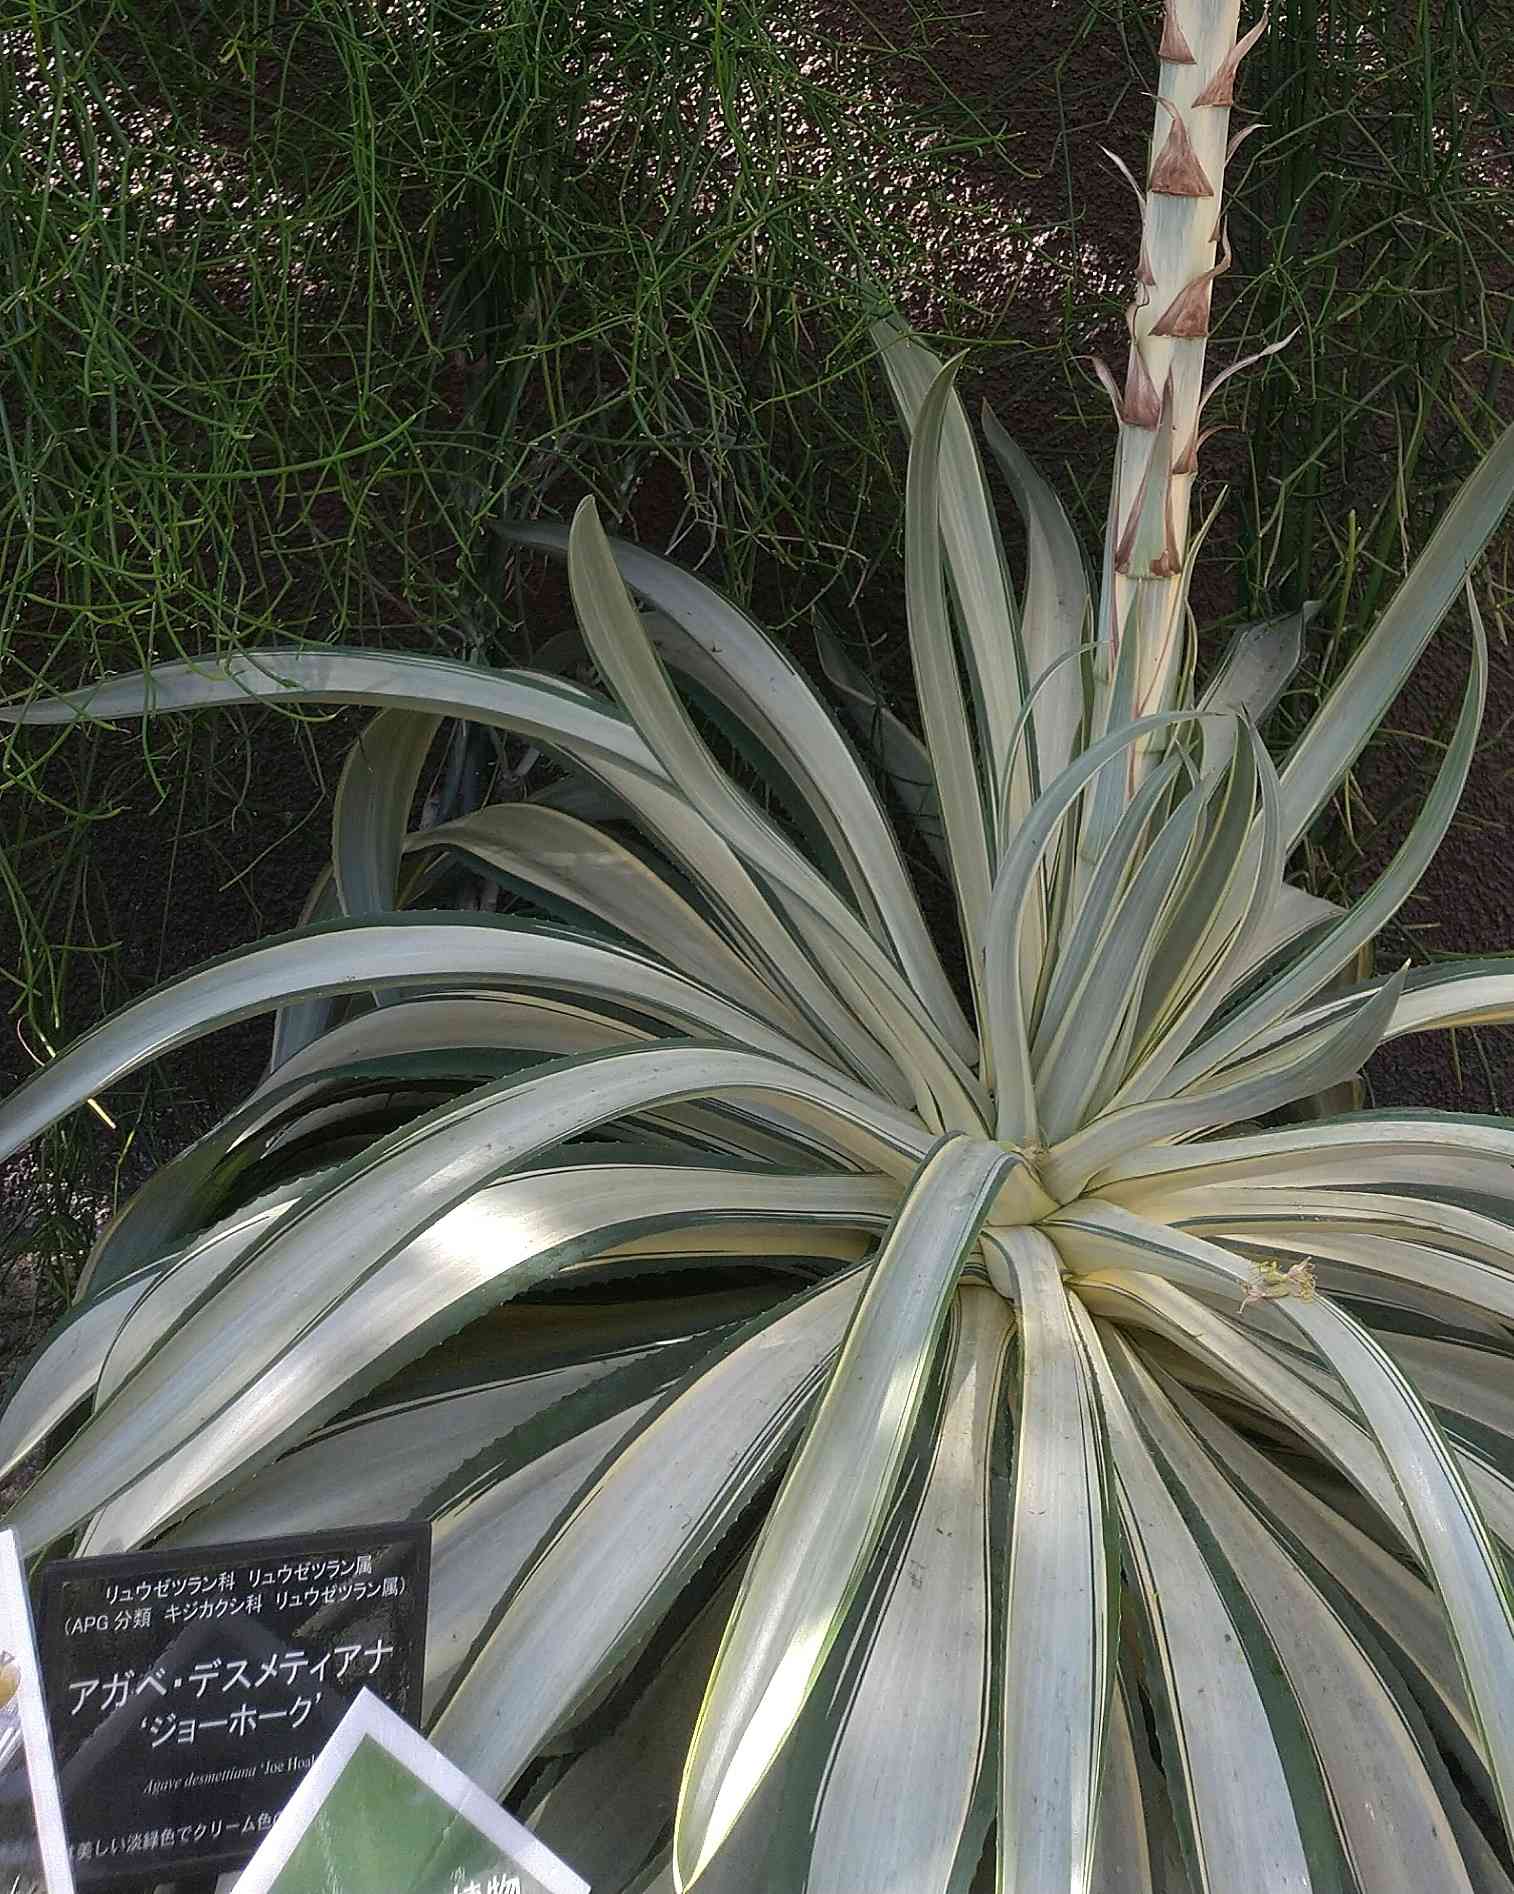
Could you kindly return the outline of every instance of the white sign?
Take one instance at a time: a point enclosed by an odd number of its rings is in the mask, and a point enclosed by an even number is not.
[[[0,1532],[0,1885],[24,1891],[44,1890],[46,1894],[75,1894],[62,1813],[54,1758],[45,1709],[27,1586],[14,1532]]]
[[[235,1884],[238,1894],[372,1894],[381,1886],[386,1894],[589,1894],[588,1886],[392,1710],[364,1690],[337,1727]]]

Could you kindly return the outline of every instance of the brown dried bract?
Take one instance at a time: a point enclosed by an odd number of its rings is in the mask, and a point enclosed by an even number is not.
[[[1240,63],[1264,31],[1269,20],[1265,8],[1261,19],[1234,47],[1214,76],[1194,100],[1194,106],[1230,107],[1234,101],[1234,86]]]
[[[1154,428],[1158,423],[1161,411],[1161,401],[1134,334],[1131,320],[1132,336],[1124,398],[1121,408],[1122,419],[1129,425],[1144,428]]]
[[[1183,64],[1195,64],[1195,58],[1182,31],[1177,18],[1176,0],[1167,0],[1164,12],[1163,29],[1159,50],[1159,58],[1164,61]]]
[[[1168,111],[1173,121],[1168,137],[1152,168],[1148,189],[1159,194],[1200,198],[1214,196],[1214,191],[1193,148],[1181,116],[1169,100],[1159,97],[1157,103]]]
[[[1125,576],[1164,578],[1174,576],[1181,570],[1172,505],[1171,456],[1173,381],[1169,372],[1165,383],[1157,427],[1153,432],[1149,455],[1129,516],[1112,554],[1115,570]],[[1145,574],[1132,570],[1138,542],[1144,538],[1149,546],[1155,542],[1158,515],[1160,520],[1160,548],[1148,561]]]
[[[1222,229],[1220,233],[1222,251],[1219,262],[1183,287],[1150,330],[1151,335],[1182,339],[1195,339],[1207,336],[1209,329],[1211,287],[1214,278],[1228,270],[1233,260],[1226,232]]]

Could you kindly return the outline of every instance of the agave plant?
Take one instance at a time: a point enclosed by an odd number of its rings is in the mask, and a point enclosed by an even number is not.
[[[203,966],[97,1026],[0,1106],[3,1154],[151,1058],[236,1019],[276,1013],[269,1073],[244,1106],[161,1170],[101,1235],[72,1312],[20,1379],[0,1424],[0,1465],[55,1449],[7,1519],[31,1552],[195,1543],[410,1515],[435,1527],[425,1718],[436,1742],[608,1894],[613,1890],[1205,1890],[1505,1888],[1514,1761],[1514,1403],[1514,1123],[1384,1111],[1279,1123],[1284,1108],[1351,1077],[1386,1036],[1514,1016],[1514,962],[1467,963],[1342,983],[1446,833],[1474,750],[1488,662],[1469,572],[1514,492],[1514,432],[1476,473],[1281,769],[1256,733],[1297,661],[1309,616],[1245,629],[1195,696],[1187,529],[1217,205],[1237,44],[1234,13],[1195,1],[1170,11],[1132,346],[1101,581],[1092,585],[1056,497],[988,414],[983,425],[1027,528],[1023,584],[1011,583],[954,372],[893,326],[878,339],[910,440],[904,555],[923,744],[827,652],[846,710],[877,737],[888,768],[875,784],[820,695],[733,602],[651,553],[607,538],[587,501],[570,528],[517,527],[515,539],[562,555],[601,693],[553,677],[366,653],[291,650],[162,669],[2,712],[13,723],[107,720],[258,699],[377,706],[335,795],[332,860],[299,930]],[[1472,640],[1465,704],[1425,808],[1381,880],[1344,912],[1289,886],[1284,867],[1464,588]],[[405,831],[444,718],[522,736],[562,766],[550,790]],[[956,892],[954,942],[914,889],[890,819],[905,805]],[[508,918],[434,906],[459,862],[521,902]],[[715,718],[771,794],[762,807],[710,747]]]

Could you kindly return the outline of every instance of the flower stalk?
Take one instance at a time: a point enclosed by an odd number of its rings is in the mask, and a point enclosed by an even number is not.
[[[1266,25],[1266,13],[1242,36],[1238,0],[1166,0],[1151,155],[1142,197],[1142,228],[1135,296],[1127,311],[1131,349],[1123,388],[1098,364],[1115,404],[1120,430],[1106,559],[1105,616],[1100,635],[1109,642],[1104,690],[1107,702],[1120,640],[1128,634],[1138,640],[1134,707],[1138,715],[1172,707],[1182,673],[1190,494],[1197,465],[1212,284],[1231,264],[1223,223],[1223,190],[1231,140],[1230,117],[1238,68]]]

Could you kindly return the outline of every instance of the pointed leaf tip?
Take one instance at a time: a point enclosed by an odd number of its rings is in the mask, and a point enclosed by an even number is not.
[[[1232,377],[1258,362],[1287,348],[1299,332],[1297,327],[1279,340],[1241,358],[1214,377],[1203,388],[1195,414],[1195,433],[1174,467],[1174,471],[1188,473],[1196,471],[1196,456],[1202,442],[1219,429],[1212,427],[1199,433],[1198,426],[1208,402],[1220,387]]]
[[[1129,184],[1136,197],[1137,202],[1144,216],[1146,205],[1146,195],[1130,168],[1118,154],[1109,148],[1101,146],[1100,150]]]
[[[1124,420],[1122,399],[1118,384],[1112,371],[1102,357],[1095,355],[1088,358],[1094,372],[1110,398],[1117,422]]]
[[[1232,134],[1227,144],[1225,159],[1227,166],[1240,146],[1253,134],[1266,128],[1266,121],[1259,119]]]

